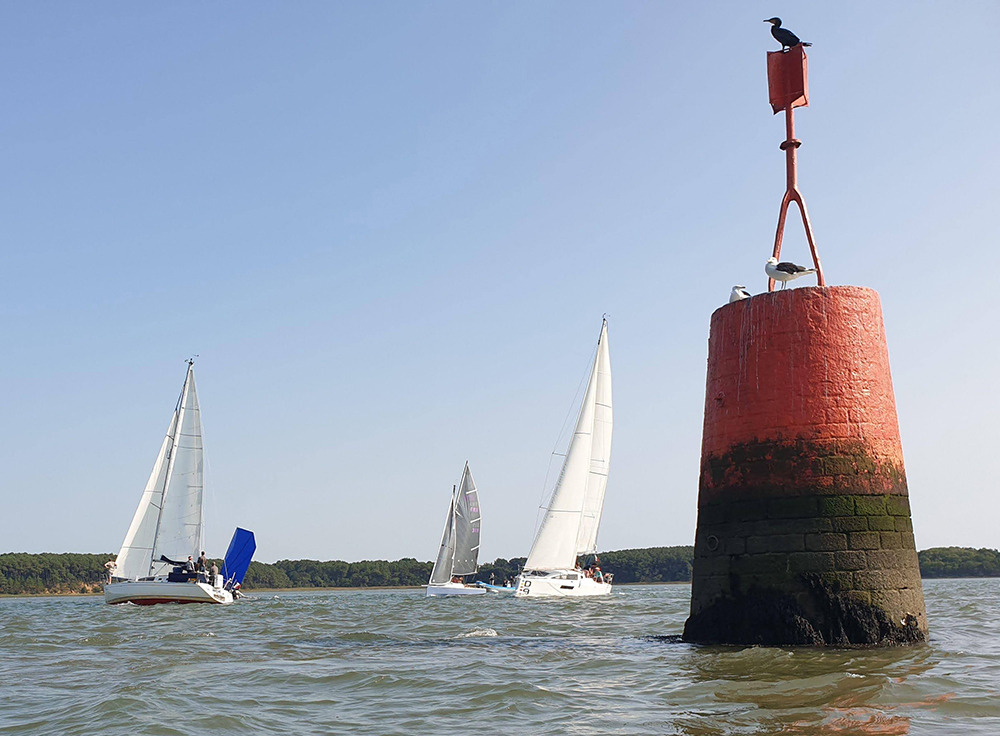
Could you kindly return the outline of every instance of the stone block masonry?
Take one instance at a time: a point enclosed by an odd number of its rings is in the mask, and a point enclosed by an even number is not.
[[[684,639],[703,643],[885,646],[925,640],[927,626],[880,304],[877,293],[857,286],[787,288],[723,306],[712,315],[691,607]]]

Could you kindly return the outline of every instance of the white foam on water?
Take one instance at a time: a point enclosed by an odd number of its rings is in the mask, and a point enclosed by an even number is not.
[[[498,636],[497,632],[491,628],[486,628],[484,629],[475,629],[470,632],[460,634],[455,638],[465,638],[488,637],[494,637]]]

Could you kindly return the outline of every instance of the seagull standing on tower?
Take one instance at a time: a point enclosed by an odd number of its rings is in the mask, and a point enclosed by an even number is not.
[[[765,264],[765,272],[771,279],[782,282],[782,289],[784,289],[788,281],[792,280],[804,275],[815,273],[816,269],[812,268],[808,269],[802,266],[789,262],[778,262],[775,257],[770,257]]]
[[[797,35],[785,28],[781,28],[782,20],[778,17],[773,17],[764,21],[772,24],[771,33],[774,38],[782,44],[782,50],[793,47],[801,43],[801,45],[807,47],[812,45],[810,42],[801,42]]]
[[[734,285],[729,298],[729,303],[731,303],[750,298],[751,294],[746,291],[746,287],[741,285]]]

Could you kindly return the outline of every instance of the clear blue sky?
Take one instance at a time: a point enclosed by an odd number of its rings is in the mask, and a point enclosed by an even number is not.
[[[258,559],[434,558],[450,490],[467,458],[479,483],[484,511],[483,560],[527,554],[553,448],[595,344],[603,312],[609,313],[616,414],[613,463],[599,546],[606,549],[691,543],[694,534],[708,320],[736,282],[761,292],[784,180],[783,121],[768,109],[764,58],[776,46],[761,19],[775,15],[810,42],[811,106],[797,113],[801,176],[829,283],[873,286],[883,300],[918,546],[998,546],[998,269],[1000,5],[995,3],[583,2],[7,3],[2,6],[0,346],[0,551],[107,551],[119,548],[185,375],[183,359],[196,352],[208,461],[208,546],[220,555],[236,523],[258,532]],[[800,229],[793,221],[782,256],[804,263],[809,258]]]

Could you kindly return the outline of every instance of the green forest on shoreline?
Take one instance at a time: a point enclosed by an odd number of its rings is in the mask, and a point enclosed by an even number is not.
[[[272,564],[253,562],[244,582],[244,589],[258,589],[417,586],[426,584],[433,563],[404,558],[396,561],[375,560],[354,562],[303,560],[281,560]],[[31,594],[80,594],[100,592],[104,577],[104,565],[110,554],[62,553],[0,553],[0,595]],[[602,552],[600,556],[603,570],[614,574],[616,583],[690,582],[693,551],[691,545]],[[972,577],[1000,577],[1000,550],[940,546],[918,552],[922,577],[927,578]],[[476,579],[489,582],[491,578],[498,584],[515,576],[524,562],[523,558],[501,559],[480,566]]]

